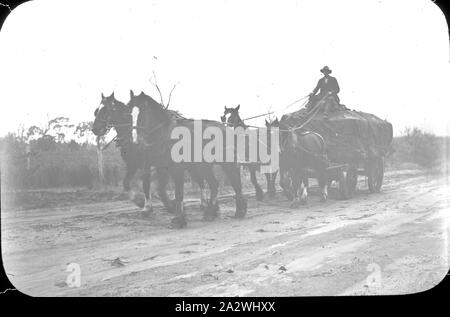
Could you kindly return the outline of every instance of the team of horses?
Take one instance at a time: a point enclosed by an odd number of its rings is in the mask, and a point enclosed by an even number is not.
[[[152,211],[152,197],[150,191],[152,176],[156,178],[159,197],[168,211],[174,213],[172,227],[181,228],[187,225],[186,215],[183,207],[185,172],[189,173],[191,177],[199,186],[201,194],[201,203],[205,221],[217,218],[219,207],[217,196],[219,185],[214,173],[214,164],[221,167],[235,193],[236,217],[244,217],[247,212],[247,200],[242,193],[241,170],[239,162],[175,162],[171,156],[171,148],[175,141],[169,137],[173,128],[182,126],[194,132],[194,120],[185,118],[175,111],[168,109],[143,92],[137,95],[130,89],[130,99],[127,105],[115,98],[114,93],[108,96],[101,95],[100,106],[94,111],[95,118],[92,130],[96,136],[104,136],[112,127],[117,132],[116,140],[126,167],[126,173],[123,183],[124,190],[129,193],[133,193],[130,189],[130,182],[138,170],[142,170],[142,184],[145,200],[143,207],[144,215]],[[279,171],[265,174],[267,182],[267,195],[272,198],[276,192],[275,182],[278,172],[280,176],[279,184],[285,196],[292,201],[291,207],[295,208],[307,202],[308,174],[313,169],[321,188],[321,200],[326,201],[328,181],[327,174],[328,163],[325,144],[321,136],[313,132],[305,131],[288,126],[282,116],[281,120],[266,121],[267,130],[277,127],[280,131],[279,164]],[[203,129],[214,127],[225,131],[226,127],[247,127],[239,115],[240,106],[233,108],[225,108],[221,121],[202,120]],[[256,200],[263,200],[264,193],[257,181],[256,173],[260,170],[261,164],[257,163],[244,164],[250,172],[251,181],[255,188]],[[174,182],[175,200],[170,200],[165,189],[170,178]],[[205,182],[209,188],[209,197],[205,197]]]

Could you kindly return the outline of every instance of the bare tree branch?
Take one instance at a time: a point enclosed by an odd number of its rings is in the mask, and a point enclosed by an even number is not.
[[[164,105],[162,93],[158,85],[156,75],[154,69],[153,71],[153,77],[155,81],[154,83],[151,78],[150,81],[150,82],[155,86],[159,93],[161,102],[161,104],[164,108]]]
[[[178,81],[176,84],[175,83],[171,91],[170,92],[167,105],[165,108],[165,109],[169,109],[168,108],[170,104],[172,93],[176,87],[179,83]]]
[[[153,79],[151,77],[149,80],[151,83],[157,90],[160,96],[161,104],[164,108],[164,109],[168,109],[168,108],[170,104],[172,94],[174,90],[179,83],[178,81],[173,87],[169,94],[168,101],[167,105],[164,104],[162,92],[157,82],[157,79],[155,71],[153,69]],[[154,81],[152,80],[154,79]]]

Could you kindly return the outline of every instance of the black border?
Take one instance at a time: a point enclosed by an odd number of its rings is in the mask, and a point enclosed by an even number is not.
[[[350,314],[354,312],[361,314],[374,313],[378,310],[385,313],[393,311],[389,308],[393,305],[401,307],[403,312],[424,308],[428,310],[427,306],[423,307],[423,301],[435,301],[438,307],[444,308],[450,293],[450,277],[448,273],[441,282],[433,288],[420,293],[394,296],[359,296],[337,297],[275,297],[253,298],[249,297],[235,298],[207,298],[203,297],[193,298],[60,298],[33,298],[16,290],[7,277],[3,267],[3,263],[0,256],[0,303],[0,311],[5,309],[4,303],[14,305],[15,313],[25,306],[16,304],[26,303],[27,309],[42,307],[49,305],[52,309],[45,309],[49,313],[54,312],[59,315],[69,313],[74,313],[78,311],[86,313],[88,307],[84,304],[100,304],[99,308],[104,312],[110,309],[115,310],[122,307],[129,312],[137,312],[152,315],[156,312],[176,313],[175,306],[183,301],[187,303],[206,303],[217,306],[220,301],[254,301],[273,302],[277,314],[304,314],[319,313],[324,310],[330,309],[334,313],[341,309]],[[4,6],[0,6],[0,29],[8,15],[19,5],[29,1],[0,1],[3,4],[8,5],[11,10]],[[449,11],[442,0],[432,1],[440,8],[444,14],[448,25],[449,17]],[[223,314],[223,312],[213,311],[207,314],[215,313]],[[387,302],[388,306],[379,303]]]

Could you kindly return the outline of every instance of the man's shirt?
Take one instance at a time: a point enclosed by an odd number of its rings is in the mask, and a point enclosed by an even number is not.
[[[320,90],[319,96],[323,96],[329,92],[338,93],[339,93],[340,89],[340,88],[337,81],[335,77],[329,76],[327,77],[323,77],[319,80],[317,85],[316,87],[313,91],[313,95],[314,95]]]

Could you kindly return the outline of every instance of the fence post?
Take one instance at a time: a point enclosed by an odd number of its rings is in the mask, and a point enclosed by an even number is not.
[[[99,183],[101,188],[103,187],[104,181],[103,161],[103,153],[101,149],[97,148],[98,169]]]
[[[28,142],[26,145],[26,150],[27,166],[27,171],[30,171],[31,167],[31,152],[30,145]]]

